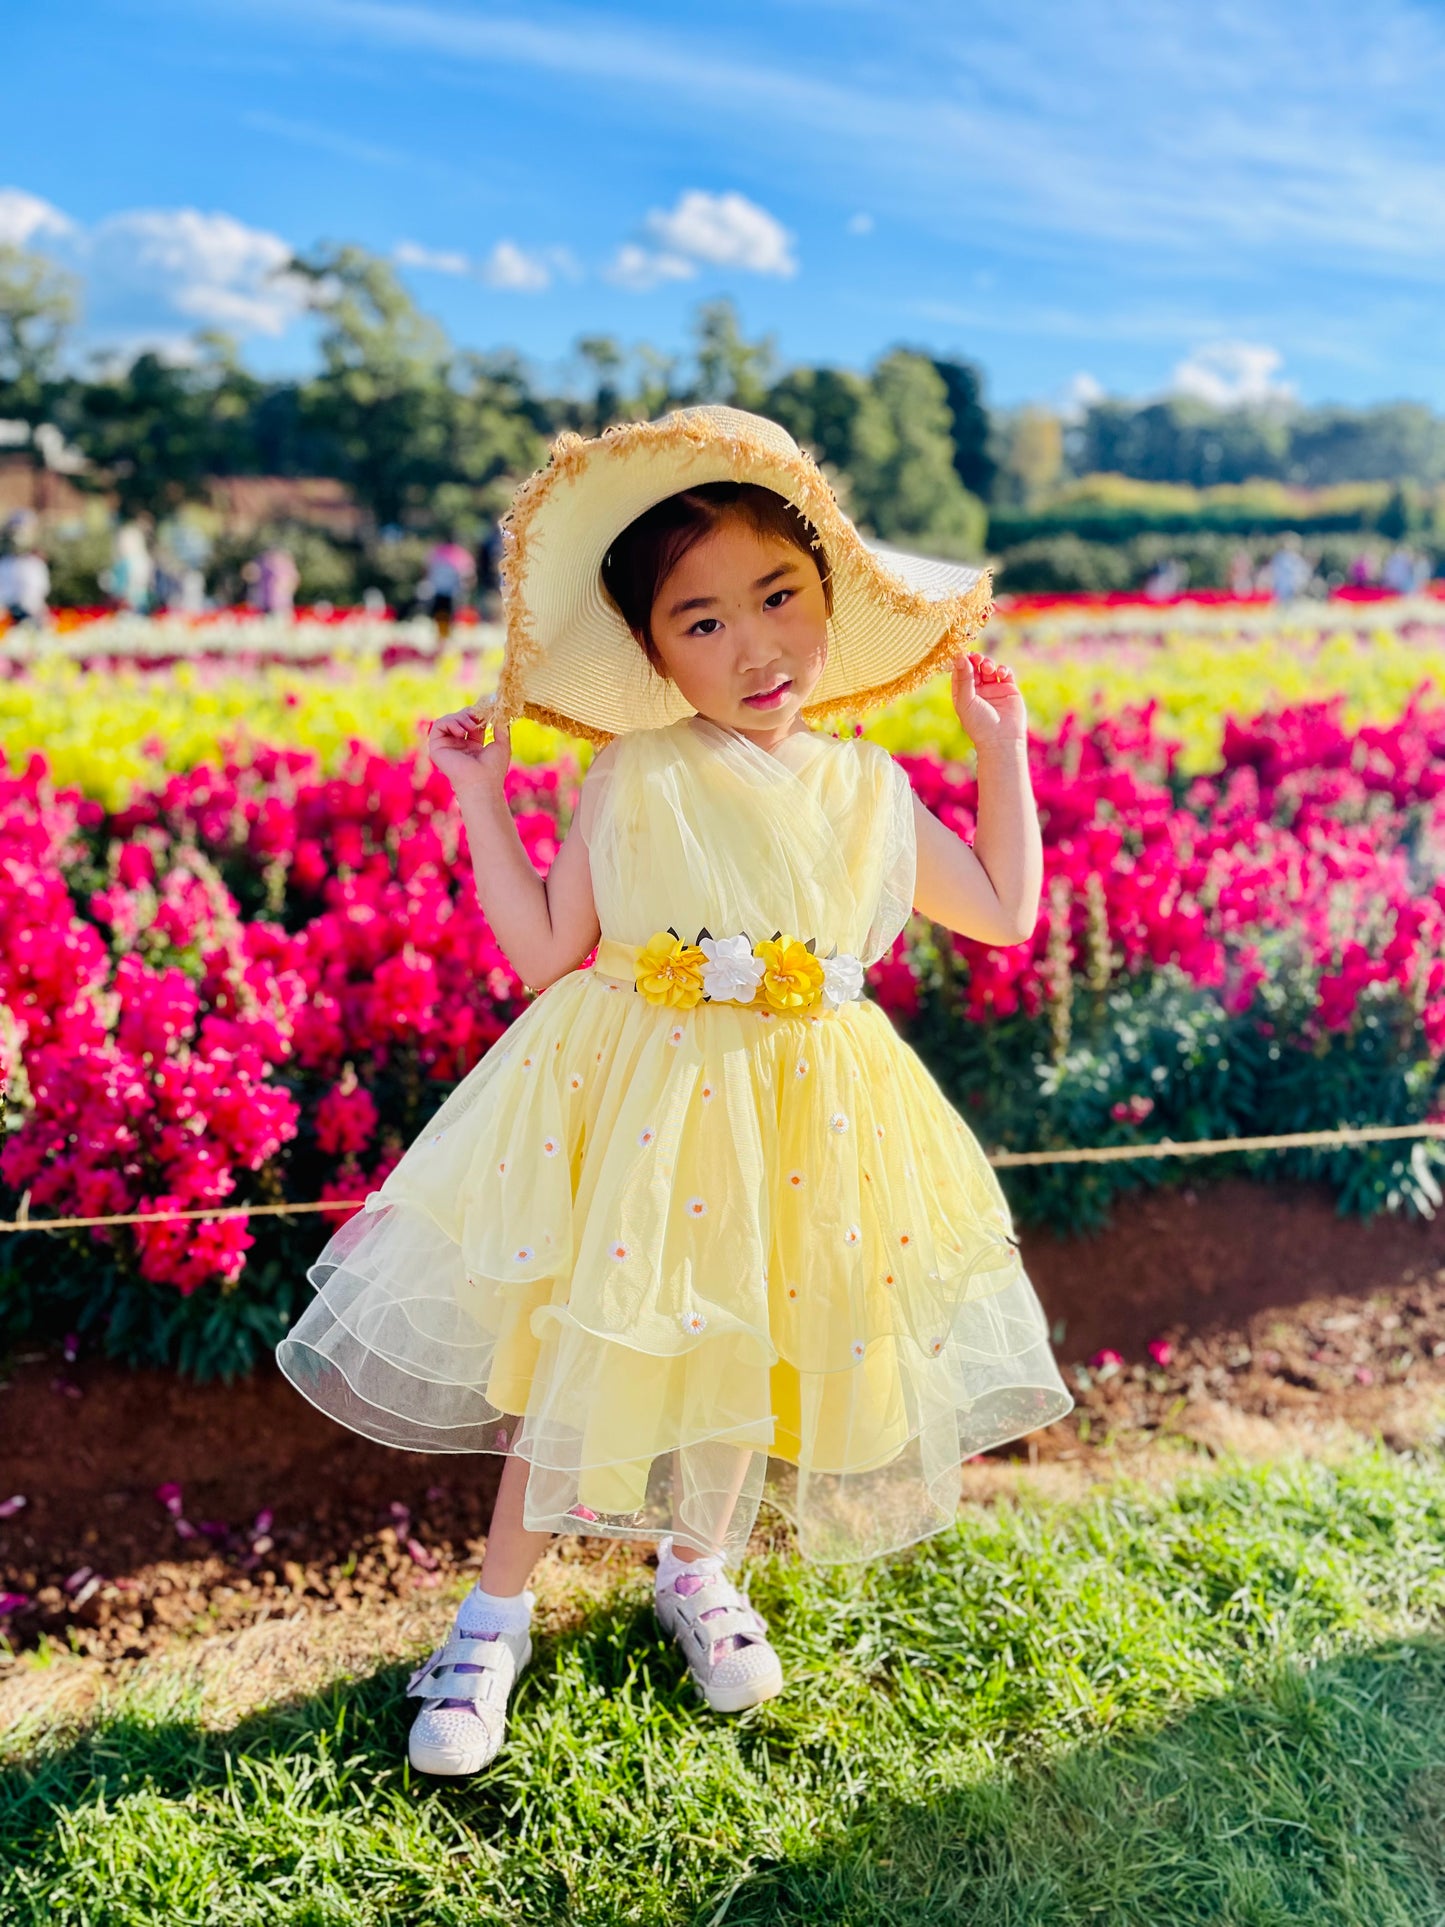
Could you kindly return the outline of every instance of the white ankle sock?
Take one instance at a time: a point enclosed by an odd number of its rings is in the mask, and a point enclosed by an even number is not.
[[[524,1631],[529,1627],[535,1596],[530,1590],[524,1589],[516,1595],[491,1595],[477,1583],[463,1601],[459,1616],[459,1629],[467,1633],[502,1632],[512,1633]]]
[[[722,1553],[698,1556],[691,1560],[680,1559],[675,1555],[673,1539],[670,1535],[659,1543],[657,1553],[658,1563],[655,1584],[660,1591],[672,1586],[680,1576],[692,1573],[702,1579],[718,1578],[723,1572]]]
[[[535,1594],[526,1589],[516,1595],[500,1596],[489,1594],[477,1583],[464,1599],[457,1616],[457,1630],[461,1636],[524,1632],[529,1628]],[[476,1712],[471,1701],[449,1698],[439,1702],[440,1709]],[[460,1670],[475,1670],[463,1666]]]

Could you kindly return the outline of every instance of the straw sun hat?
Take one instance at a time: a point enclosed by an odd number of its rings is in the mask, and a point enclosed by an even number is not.
[[[816,464],[777,423],[737,408],[712,405],[677,411],[656,421],[616,424],[594,439],[565,433],[554,443],[548,464],[522,484],[502,525],[506,639],[497,690],[482,712],[499,724],[524,716],[600,744],[627,730],[666,726],[694,712],[674,685],[654,669],[602,587],[600,567],[614,538],[649,507],[686,488],[723,479],[761,484],[793,504],[815,528],[832,574],[833,605],[825,670],[802,714],[805,720],[878,707],[936,675],[982,627],[992,606],[988,572],[864,542]]]

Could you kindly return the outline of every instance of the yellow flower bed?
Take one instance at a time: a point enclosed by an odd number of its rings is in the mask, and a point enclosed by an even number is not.
[[[69,660],[48,660],[0,682],[0,746],[14,764],[42,750],[55,779],[115,808],[168,773],[247,754],[249,744],[311,749],[328,772],[342,763],[353,740],[396,758],[424,744],[424,720],[475,700],[493,687],[499,659],[494,651],[384,669],[374,659],[338,656],[320,670],[276,664],[241,672],[222,663],[188,662],[165,669],[86,671]],[[1381,619],[1321,610],[1310,627],[1282,616],[1216,614],[1177,622],[1165,616],[1084,619],[991,625],[986,647],[1015,668],[1035,732],[1050,735],[1070,711],[1091,718],[1155,698],[1161,727],[1184,744],[1183,767],[1189,773],[1215,766],[1226,716],[1248,717],[1268,708],[1341,694],[1347,726],[1394,718],[1420,683],[1433,684],[1432,699],[1445,701],[1445,620],[1413,641]],[[943,676],[864,721],[865,733],[892,751],[965,759],[971,749],[952,709],[948,676]],[[534,766],[569,752],[585,768],[591,747],[548,727],[521,720],[511,730],[514,761]]]

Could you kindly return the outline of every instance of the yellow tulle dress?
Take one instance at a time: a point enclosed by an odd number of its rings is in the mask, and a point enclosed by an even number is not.
[[[391,1445],[431,1452],[514,1452],[529,1462],[524,1520],[528,1528],[651,1541],[668,1531],[737,1560],[766,1501],[792,1522],[800,1557],[825,1564],[863,1560],[904,1547],[951,1524],[970,1456],[1057,1419],[1071,1408],[998,1180],[967,1125],[880,1006],[859,993],[861,970],[887,952],[911,914],[916,858],[911,790],[901,766],[873,741],[799,732],[771,750],[707,718],[616,737],[588,769],[581,812],[602,939],[594,961],[544,988],[459,1085],[362,1209],[333,1235],[307,1274],[317,1292],[276,1352],[283,1371],[314,1404],[353,1430]],[[764,973],[753,990],[736,962],[698,966],[704,934],[731,957],[756,953]]]

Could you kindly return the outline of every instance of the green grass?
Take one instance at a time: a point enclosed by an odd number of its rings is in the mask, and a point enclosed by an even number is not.
[[[122,1691],[82,1733],[15,1740],[0,1782],[0,1922],[8,1923],[305,1923],[677,1923],[729,1927],[781,1922],[1071,1927],[1071,1923],[1249,1927],[1435,1927],[1445,1913],[1445,1458],[1368,1451],[1336,1467],[1294,1462],[1197,1474],[1165,1496],[1116,1484],[1079,1503],[969,1510],[952,1531],[871,1570],[826,1574],[780,1558],[755,1569],[751,1592],[774,1626],[790,1683],[784,1698],[735,1719],[700,1711],[647,1610],[644,1572],[563,1640],[543,1641],[515,1696],[508,1748],[486,1776],[449,1786],[411,1776],[402,1754],[409,1713],[397,1666],[210,1732],[176,1684]]]

